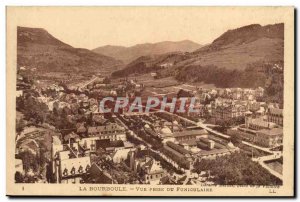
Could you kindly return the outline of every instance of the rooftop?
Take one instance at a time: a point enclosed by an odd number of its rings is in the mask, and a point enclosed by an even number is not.
[[[230,152],[230,150],[228,149],[213,149],[208,151],[204,150],[200,151],[199,154],[201,156],[213,155],[225,153]]]
[[[281,128],[274,128],[270,129],[263,129],[258,131],[259,134],[262,134],[270,136],[274,136],[283,135],[283,129]]]
[[[178,132],[173,133],[174,138],[175,137],[190,136],[194,136],[207,134],[207,131],[203,130],[188,130],[184,131]]]
[[[270,114],[282,115],[283,113],[283,109],[275,108],[270,108],[269,111]]]

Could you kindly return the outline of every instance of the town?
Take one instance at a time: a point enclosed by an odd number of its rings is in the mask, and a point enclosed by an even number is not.
[[[16,107],[17,111],[16,130],[16,165],[15,182],[20,183],[73,183],[112,184],[147,184],[222,185],[239,184],[278,185],[282,184],[282,172],[283,108],[281,103],[266,102],[264,88],[207,88],[195,85],[182,83],[164,88],[157,88],[147,85],[141,80],[126,77],[116,79],[101,75],[92,75],[87,79],[76,84],[69,85],[62,81],[55,81],[45,84],[34,73],[35,69],[24,67],[19,67],[17,75],[17,90]],[[121,103],[116,103],[120,96],[132,101],[139,96],[142,108],[147,108],[147,101],[149,97],[166,102],[163,111],[161,104],[157,104],[150,109],[146,110],[131,109],[128,103],[119,105],[118,109],[105,113],[100,110],[99,103],[108,97],[114,98],[105,103],[105,107],[112,107]],[[149,73],[148,77],[157,83],[156,73]],[[189,108],[192,101],[196,110],[179,110],[183,107]],[[242,172],[248,175],[238,175]],[[183,105],[181,99],[186,101]]]

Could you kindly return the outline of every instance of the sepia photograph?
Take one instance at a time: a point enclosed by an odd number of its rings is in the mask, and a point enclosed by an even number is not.
[[[61,7],[7,6],[6,10],[7,20],[7,64],[6,68],[7,96],[7,128],[6,141],[7,169],[6,173],[7,195],[58,196],[257,196],[269,197],[294,196],[294,42],[294,7]]]

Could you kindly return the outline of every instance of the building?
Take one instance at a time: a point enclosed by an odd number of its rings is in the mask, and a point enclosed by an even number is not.
[[[212,116],[216,122],[217,121],[221,120],[224,121],[228,121],[234,118],[241,117],[243,117],[245,114],[247,110],[246,106],[241,105],[229,104],[224,104],[218,105],[214,104],[212,107]]]
[[[264,93],[264,89],[261,87],[257,87],[259,88],[255,89],[255,95],[258,99],[258,97],[263,97]]]
[[[258,145],[265,147],[274,147],[282,144],[283,133],[283,129],[274,123],[270,122],[267,121],[261,118],[252,118],[251,116],[247,116],[245,119],[245,125],[239,127],[235,129],[230,129],[226,131],[230,135],[236,135],[240,138],[247,141],[250,141]]]
[[[151,184],[156,182],[156,185],[164,175],[164,172],[159,161],[154,160],[156,159],[151,158],[146,160],[145,159],[145,163],[141,163],[139,169],[140,167],[140,171],[143,175],[143,179],[145,183],[149,183]]]
[[[128,140],[126,138],[126,133],[125,128],[115,123],[110,123],[108,124],[103,126],[89,127],[87,132],[89,137],[94,136],[100,137],[98,138],[100,139],[109,139],[112,141],[120,140],[124,141]]]
[[[200,138],[198,142],[195,143],[199,146],[197,147],[200,147],[203,151],[203,149],[207,150],[211,150],[214,149],[215,145],[215,141],[212,140],[207,138]]]
[[[93,137],[87,137],[83,138],[78,142],[80,146],[84,149],[86,149],[90,151],[91,152],[96,152],[96,141],[100,138],[96,136],[91,136]]]
[[[160,64],[161,65],[159,66],[164,68],[173,66],[173,63],[169,62],[164,63]]]
[[[239,151],[239,148],[235,147],[231,142],[225,143],[213,136],[207,136],[209,137],[205,137],[198,139],[200,140],[196,142],[199,149],[200,147],[201,151],[197,152],[196,156],[201,159],[214,159],[217,157],[225,156],[226,155],[230,155],[231,153]]]
[[[97,164],[93,163],[87,174],[87,177],[83,180],[85,180],[85,183],[100,184],[113,184],[114,182],[112,176],[106,171],[100,168]]]
[[[87,173],[87,172],[90,168],[91,163],[90,161],[90,157],[88,156],[72,158],[62,158],[67,156],[66,155],[63,155],[63,157],[60,157],[58,162],[59,162],[58,168],[59,168],[58,172],[59,178],[59,183],[67,183],[65,184],[71,183],[76,184],[81,183],[82,177],[83,174]]]
[[[78,143],[69,141],[69,144],[62,144],[61,140],[57,136],[53,136],[52,141],[52,149],[51,153],[53,181],[57,183],[81,183],[83,177],[87,172],[90,168],[91,164],[89,155],[86,154],[84,148],[83,150]]]
[[[114,163],[120,163],[126,160],[128,156],[129,152],[133,151],[135,149],[127,148],[123,148],[125,149],[116,150],[111,156]]]
[[[272,147],[276,147],[282,145],[283,137],[283,129],[281,128],[273,128],[271,129],[264,129],[257,131],[257,137],[256,141],[262,146],[272,148]]]
[[[186,169],[190,169],[191,165],[192,165],[193,159],[190,151],[189,151],[182,146],[181,146],[178,144],[173,143],[175,142],[167,141],[163,148],[163,153],[167,158],[168,156],[168,162],[172,164],[177,168],[182,169],[180,168]]]
[[[136,159],[134,153],[129,153],[130,168],[134,170],[133,171],[137,172],[137,173],[140,177],[141,181],[143,181],[143,183],[150,184],[159,184],[161,178],[165,176],[164,170],[163,169],[159,161],[157,161],[153,158],[149,156],[146,156],[142,158],[138,159]]]
[[[283,126],[283,109],[275,108],[269,108],[268,112],[267,113],[268,121],[271,122],[276,123],[278,125]]]
[[[236,147],[232,146],[231,148],[217,149],[207,150],[209,151],[204,150],[198,153],[198,157],[201,159],[216,159],[214,158],[219,157],[232,154],[233,152],[237,152],[240,150]]]
[[[246,116],[245,119],[245,127],[253,130],[258,130],[265,129],[274,128],[276,124],[269,122],[263,119],[262,117],[258,118],[253,118],[250,116]]]
[[[150,76],[151,74],[151,78],[152,77],[155,79],[159,78],[158,77],[157,73],[155,72],[151,72]]]
[[[176,141],[180,142],[187,141],[196,140],[200,137],[204,135],[207,135],[207,131],[202,129],[203,130],[189,130],[178,132],[173,133],[173,137],[174,137]]]

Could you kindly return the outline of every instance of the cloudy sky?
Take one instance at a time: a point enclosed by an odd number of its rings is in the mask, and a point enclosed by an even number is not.
[[[163,7],[112,7],[46,7],[19,7],[17,8],[8,8],[8,19],[13,18],[19,26],[42,28],[46,29],[50,34],[66,43],[78,48],[86,48],[91,49],[105,45],[113,45],[130,46],[142,43],[151,43],[163,41],[178,41],[187,39],[202,44],[210,43],[216,38],[229,29],[234,29],[246,25],[257,23],[262,25],[278,23],[282,21],[282,10],[270,7],[268,8],[233,8],[229,7],[223,8],[185,7],[180,8],[176,7],[167,8]]]

